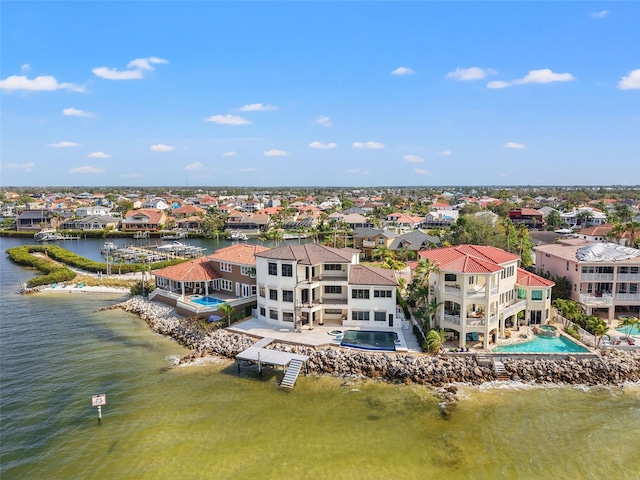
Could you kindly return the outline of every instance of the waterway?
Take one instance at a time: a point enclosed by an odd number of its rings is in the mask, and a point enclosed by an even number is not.
[[[413,385],[391,385],[374,381],[348,381],[326,377],[301,377],[292,392],[281,391],[276,386],[281,374],[267,371],[261,379],[251,368],[238,375],[233,363],[224,361],[172,368],[174,360],[187,352],[173,341],[152,333],[138,317],[119,311],[97,311],[118,301],[120,297],[85,294],[42,294],[21,296],[18,284],[36,273],[12,264],[3,254],[0,258],[0,479],[149,479],[200,478],[231,479],[375,479],[379,478],[504,479],[635,479],[640,469],[640,386],[619,388],[535,387],[499,383],[477,387],[462,387],[461,399],[447,421],[440,416],[437,398],[429,387]],[[64,242],[67,247],[88,257],[99,258],[99,241]],[[102,425],[98,426],[96,409],[90,406],[90,396],[101,392],[107,395]],[[0,238],[1,251],[26,241]]]

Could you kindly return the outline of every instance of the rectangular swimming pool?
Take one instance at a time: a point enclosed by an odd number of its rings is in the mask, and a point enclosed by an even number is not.
[[[343,335],[341,341],[340,346],[370,350],[395,351],[396,345],[400,343],[398,336],[395,332],[373,331],[368,331],[346,330]]]
[[[587,353],[589,350],[563,336],[553,338],[551,337],[536,335],[534,339],[523,343],[494,347],[491,352],[502,353]]]
[[[194,295],[189,297],[190,301],[201,305],[214,307],[221,304],[225,303],[225,301],[214,297],[208,296],[204,296]]]

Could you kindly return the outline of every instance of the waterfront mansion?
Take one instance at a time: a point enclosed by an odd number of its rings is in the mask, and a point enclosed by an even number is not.
[[[396,317],[396,293],[397,281],[393,270],[359,265],[359,250],[345,248],[339,249],[317,244],[301,244],[284,246],[256,254],[257,307],[256,316],[260,319],[284,327],[291,327],[323,325],[400,328],[402,324],[401,319]]]
[[[420,259],[426,259],[438,269],[429,276],[431,298],[435,298],[438,307],[435,316],[435,326],[444,329],[448,337],[459,341],[461,347],[483,335],[484,348],[488,349],[490,341],[495,342],[498,336],[504,336],[506,327],[533,324],[542,324],[550,319],[551,291],[554,283],[544,278],[519,268],[520,256],[490,246],[460,245],[417,252]]]

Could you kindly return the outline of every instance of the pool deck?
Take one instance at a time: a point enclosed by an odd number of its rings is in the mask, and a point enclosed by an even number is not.
[[[322,326],[314,326],[312,330],[307,326],[303,326],[299,332],[295,332],[293,328],[281,328],[254,317],[234,324],[226,330],[243,334],[256,338],[270,338],[283,343],[302,345],[317,348],[322,348],[332,346],[339,346],[334,340],[334,336],[328,333],[333,330],[360,330],[373,331],[378,330],[387,332],[392,331],[396,333],[400,342],[396,352],[422,352],[417,340],[411,329],[389,328],[381,328],[377,329],[369,327],[343,327],[334,325]]]

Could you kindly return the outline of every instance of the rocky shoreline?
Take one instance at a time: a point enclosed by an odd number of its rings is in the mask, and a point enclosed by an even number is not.
[[[337,377],[354,378],[365,377],[399,383],[415,383],[443,388],[445,399],[449,395],[454,396],[456,392],[449,387],[456,383],[476,385],[497,380],[496,373],[491,366],[478,365],[474,356],[450,355],[433,356],[417,354],[393,353],[375,353],[327,347],[319,349],[305,346],[275,343],[267,348],[308,355],[309,372],[316,374],[329,374]],[[620,386],[626,383],[640,382],[640,353],[609,350],[605,355],[580,358],[572,357],[568,359],[532,360],[513,358],[504,358],[504,364],[511,381],[529,383],[546,383],[595,386],[599,385]],[[173,307],[138,297],[134,297],[112,307],[138,314],[155,332],[172,337],[181,344],[190,349],[191,353],[180,360],[181,364],[192,362],[200,358],[215,355],[230,359],[253,344],[256,340],[248,336],[220,329],[212,332],[204,332],[186,321],[185,317],[178,315]]]

